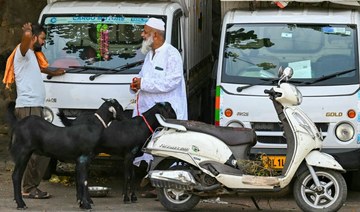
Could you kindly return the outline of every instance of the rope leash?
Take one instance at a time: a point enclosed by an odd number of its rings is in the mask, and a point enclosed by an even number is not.
[[[138,103],[139,101],[139,90],[136,94],[136,103],[137,111],[137,115],[140,116],[139,107]],[[151,132],[152,133],[154,133],[154,131],[150,125],[149,124],[145,117],[141,114],[141,116],[146,124],[148,128]]]

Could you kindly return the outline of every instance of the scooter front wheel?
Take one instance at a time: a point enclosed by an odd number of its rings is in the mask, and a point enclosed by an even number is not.
[[[190,193],[185,190],[180,189],[166,188],[158,188],[157,190],[158,194],[158,198],[161,203],[167,210],[172,211],[186,211],[190,210],[196,206],[199,202],[200,201],[200,197],[196,195]]]
[[[294,184],[293,193],[297,204],[302,210],[307,211],[338,211],[342,206],[346,200],[347,192],[347,186],[345,180],[342,175],[338,172],[333,170],[325,169],[316,169],[315,171],[320,183],[320,187],[316,186],[313,178],[308,170],[301,174],[296,180]]]

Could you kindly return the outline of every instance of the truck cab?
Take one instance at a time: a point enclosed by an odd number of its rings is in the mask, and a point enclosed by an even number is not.
[[[217,75],[215,124],[223,126],[255,128],[258,138],[258,142],[252,150],[253,154],[264,153],[272,157],[274,167],[281,169],[286,159],[284,155],[287,146],[280,123],[271,102],[264,91],[277,83],[277,70],[281,67],[292,67],[295,73],[290,82],[298,87],[303,96],[303,101],[300,106],[322,132],[324,138],[322,150],[335,156],[342,166],[348,170],[358,170],[360,166],[359,107],[359,53],[358,49],[360,16],[359,7],[353,6],[322,5],[318,4],[297,3],[292,7],[290,2],[287,7],[282,9],[274,5],[264,8],[257,8],[253,10],[241,8],[228,10],[223,19]]]
[[[145,55],[141,53],[142,38],[141,34],[143,26],[150,17],[160,18],[164,21],[166,30],[165,35],[166,41],[178,49],[183,58],[184,64],[184,75],[186,79],[189,98],[196,100],[196,95],[200,95],[190,83],[193,79],[194,72],[205,69],[202,65],[200,69],[193,69],[209,57],[211,51],[209,45],[203,49],[198,47],[211,39],[206,37],[211,29],[210,24],[205,24],[204,19],[211,14],[211,7],[207,7],[207,1],[197,1],[197,3],[190,1],[71,1],[67,0],[59,1],[49,0],[47,5],[43,10],[39,18],[39,23],[45,27],[47,32],[46,46],[43,51],[47,58],[51,69],[63,68],[67,71],[65,75],[53,77],[43,75],[46,92],[45,112],[47,120],[58,126],[63,126],[56,115],[61,108],[67,117],[75,117],[82,113],[92,112],[101,105],[101,98],[116,98],[125,109],[129,118],[136,103],[134,93],[129,89],[132,78],[136,77],[141,69]],[[187,38],[192,33],[197,40]],[[188,8],[197,8],[197,11],[189,11]],[[199,112],[195,110],[193,117]]]

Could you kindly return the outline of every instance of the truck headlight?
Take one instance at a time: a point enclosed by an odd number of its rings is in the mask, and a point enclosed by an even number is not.
[[[354,137],[354,129],[352,125],[348,123],[340,123],[335,129],[335,134],[338,139],[343,142],[346,142],[350,140]]]
[[[54,118],[54,117],[53,113],[51,109],[47,107],[44,107],[43,112],[43,116],[45,120],[51,123],[53,122]]]

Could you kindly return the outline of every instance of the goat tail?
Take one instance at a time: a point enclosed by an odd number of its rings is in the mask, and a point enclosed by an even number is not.
[[[6,116],[6,120],[9,125],[9,126],[12,130],[15,126],[17,122],[17,119],[15,113],[15,103],[16,102],[12,101],[8,103],[7,108],[8,111]]]
[[[7,112],[5,118],[6,121],[11,130],[11,134],[10,132],[11,138],[8,146],[8,150],[10,151],[12,147],[12,142],[14,137],[13,133],[12,133],[14,129],[17,122],[17,118],[15,114],[15,103],[16,102],[12,101],[7,104]]]
[[[66,126],[72,126],[73,124],[73,120],[67,118],[64,113],[63,110],[59,109],[59,113],[58,111],[57,115],[60,119],[63,125]]]

